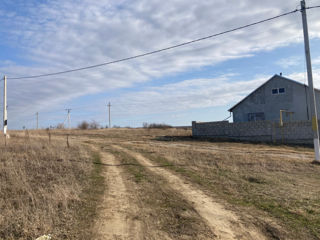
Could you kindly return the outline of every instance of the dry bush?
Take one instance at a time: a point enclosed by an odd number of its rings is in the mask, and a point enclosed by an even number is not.
[[[154,129],[165,129],[172,128],[172,126],[164,123],[148,123],[144,122],[143,124],[143,128]]]
[[[58,123],[60,124],[57,124],[56,128],[59,129],[64,129],[65,127],[63,123]]]
[[[97,122],[93,120],[93,122],[92,120],[89,124],[87,121],[82,121],[82,122],[78,124],[78,129],[84,130],[91,129],[95,129],[95,130],[100,128],[100,124]]]
[[[89,125],[89,128],[92,129],[99,129],[100,128],[100,124],[94,120],[92,120]]]
[[[87,185],[86,181],[93,165],[87,163],[91,160],[89,154],[82,148],[74,146],[70,148],[66,148],[64,143],[53,141],[49,144],[40,139],[36,140],[32,138],[28,141],[23,137],[12,137],[6,148],[0,140],[0,207],[1,211],[0,220],[0,239],[34,239],[39,236],[45,234],[52,234],[55,239],[80,239],[74,225],[77,224],[77,210],[81,206],[80,194]]]
[[[78,129],[85,130],[89,128],[89,123],[86,121],[82,121],[82,122],[78,124]]]

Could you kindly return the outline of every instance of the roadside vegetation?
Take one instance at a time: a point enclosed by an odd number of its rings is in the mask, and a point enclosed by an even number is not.
[[[143,128],[150,129],[165,129],[172,128],[172,126],[164,123],[150,123],[144,122],[143,124]]]
[[[84,130],[91,129],[97,129],[101,128],[100,124],[97,122],[93,120],[91,122],[83,121],[82,122],[78,124],[78,129]]]
[[[0,138],[0,239],[34,239],[45,234],[51,234],[53,239],[89,239],[92,235],[91,226],[96,213],[96,207],[103,193],[103,180],[99,174],[99,165],[92,164],[99,161],[99,157],[84,146],[75,144],[67,148],[66,141],[49,140],[45,138],[32,137],[31,132],[12,133],[5,146],[4,138]],[[46,131],[41,132],[46,135]]]

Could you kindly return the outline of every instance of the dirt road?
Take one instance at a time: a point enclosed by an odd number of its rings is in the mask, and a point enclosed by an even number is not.
[[[102,162],[105,166],[103,174],[107,181],[107,191],[106,191],[101,205],[99,211],[99,215],[95,227],[95,231],[97,234],[97,240],[126,239],[142,239],[140,222],[135,217],[138,213],[138,208],[130,199],[130,194],[124,182],[122,171],[116,158],[111,154],[100,151],[101,159]]]
[[[173,239],[166,233],[160,233],[161,229],[150,228],[146,229],[149,224],[144,222],[143,216],[144,212],[140,211],[134,199],[136,197],[133,191],[129,191],[128,186],[133,183],[128,183],[129,179],[125,176],[123,166],[117,158],[112,153],[104,151],[100,151],[102,163],[105,165],[104,172],[107,184],[107,189],[99,210],[99,217],[97,218],[95,230],[98,236],[96,239],[100,240],[105,239],[146,239],[145,234],[147,230],[149,238],[156,239]],[[127,154],[136,159],[139,164],[149,172],[164,179],[167,185],[170,189],[183,197],[190,205],[212,232],[208,237],[199,239],[262,239],[267,238],[257,229],[254,226],[242,223],[238,216],[194,186],[190,183],[165,169],[160,167],[155,167],[149,160],[138,153],[118,145],[112,145],[113,148],[120,152]],[[182,236],[178,239],[190,239],[190,238]]]
[[[256,229],[252,226],[244,226],[239,219],[236,214],[226,209],[220,204],[216,202],[200,190],[195,188],[194,186],[168,171],[163,168],[153,168],[154,166],[151,161],[144,157],[140,154],[122,147],[113,145],[114,148],[123,151],[137,159],[139,163],[147,168],[155,174],[159,175],[165,179],[174,191],[179,192],[187,201],[191,202],[198,213],[207,223],[218,239],[256,239],[265,239],[265,237]]]

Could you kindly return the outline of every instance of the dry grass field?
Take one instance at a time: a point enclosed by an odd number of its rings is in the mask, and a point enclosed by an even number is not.
[[[75,145],[67,148],[66,144],[56,140],[50,142],[29,135],[13,133],[6,146],[2,137],[0,144],[0,206],[1,210],[0,221],[0,239],[34,239],[44,234],[50,234],[56,239],[87,239],[90,235],[90,220],[93,221],[95,215],[96,207],[104,188],[98,186],[103,184],[103,180],[99,175],[99,169],[92,162],[99,162],[99,156],[81,145]]]
[[[0,239],[32,239],[42,234],[52,233],[54,239],[320,239],[320,166],[312,164],[313,152],[311,148],[299,146],[283,146],[230,142],[211,142],[192,139],[190,130],[169,128],[171,129],[114,129],[92,130],[56,130],[51,132],[51,144],[46,131],[12,132],[12,137],[5,146],[1,141],[0,190],[1,198]],[[69,143],[67,147],[67,133]]]

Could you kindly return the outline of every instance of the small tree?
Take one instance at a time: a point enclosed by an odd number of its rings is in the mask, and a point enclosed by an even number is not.
[[[165,129],[172,128],[172,126],[164,123],[148,123],[144,122],[143,124],[143,128],[152,129],[158,128],[159,129]]]
[[[99,129],[100,128],[100,124],[94,120],[92,120],[89,125],[89,128],[92,129]]]
[[[85,130],[89,128],[89,123],[86,121],[82,121],[82,122],[78,124],[78,128],[82,130]]]
[[[64,129],[65,128],[63,123],[58,123],[60,124],[57,124],[56,128],[59,129]]]

